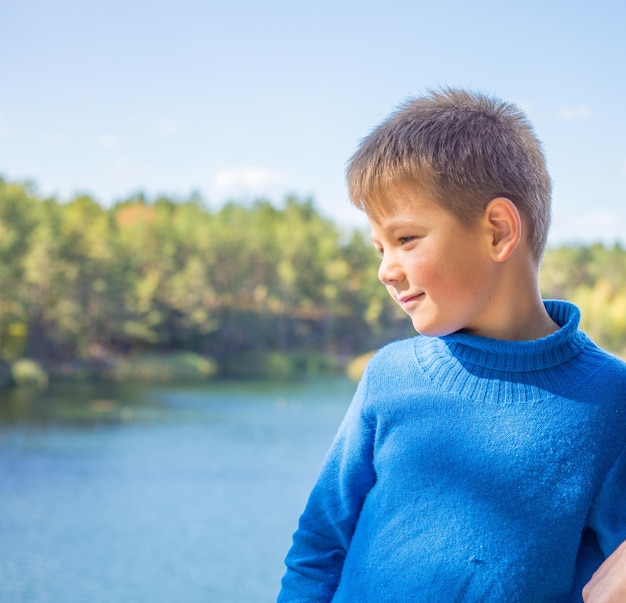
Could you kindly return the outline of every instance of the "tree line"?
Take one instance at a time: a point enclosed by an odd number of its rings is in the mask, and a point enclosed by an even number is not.
[[[391,301],[376,277],[378,259],[365,232],[343,230],[319,212],[310,198],[288,197],[278,206],[263,198],[249,203],[232,201],[213,210],[198,194],[182,199],[133,195],[106,208],[88,195],[79,195],[66,202],[40,196],[32,184],[0,180],[0,359],[32,358],[47,364],[117,354],[152,351],[188,351],[216,359],[221,365],[243,353],[285,352],[351,356],[371,350],[392,339],[412,334],[410,322]],[[542,272],[543,295],[570,299],[581,305],[584,328],[602,345],[618,353],[626,353],[626,251],[620,246],[565,246],[547,251]]]
[[[579,306],[581,313],[581,328],[598,344],[608,350],[626,358],[626,249],[619,243],[609,246],[600,244],[584,245],[566,245],[549,249],[544,258],[541,271],[542,294],[546,297],[570,300]]]
[[[106,209],[85,194],[66,202],[39,197],[32,185],[0,181],[0,355],[6,358],[22,356],[50,362],[93,357],[103,353],[127,354],[132,352],[186,350],[227,362],[230,357],[253,351],[302,352],[349,355],[378,346],[389,336],[401,336],[409,331],[406,321],[386,299],[384,289],[375,281],[376,257],[364,232],[343,232],[316,210],[311,199],[287,198],[280,208],[263,199],[248,204],[232,202],[212,211],[197,195],[182,200],[163,197],[148,199],[139,193]]]

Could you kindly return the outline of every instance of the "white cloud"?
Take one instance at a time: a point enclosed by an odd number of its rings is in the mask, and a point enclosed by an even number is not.
[[[591,109],[586,105],[578,105],[576,106],[564,106],[559,108],[558,113],[558,119],[563,122],[582,121],[588,119],[591,115]]]
[[[254,167],[245,167],[223,170],[217,173],[214,179],[214,186],[221,192],[243,191],[250,192],[260,192],[272,189],[283,184],[285,180],[284,175],[264,168]]]
[[[101,147],[110,150],[116,148],[118,144],[118,140],[116,136],[108,134],[101,136],[98,141]]]
[[[155,129],[159,134],[170,135],[174,135],[179,133],[180,129],[178,124],[175,120],[169,119],[162,119],[155,123]]]

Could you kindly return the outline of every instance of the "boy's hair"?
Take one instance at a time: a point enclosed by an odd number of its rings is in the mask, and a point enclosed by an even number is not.
[[[466,223],[481,214],[489,201],[497,197],[506,197],[512,201],[526,220],[530,245],[536,260],[540,260],[545,248],[550,221],[551,183],[541,145],[524,113],[515,105],[480,94],[458,89],[444,89],[406,102],[362,140],[357,150],[348,163],[346,171],[350,199],[354,205],[372,217],[383,215],[390,205],[389,192],[394,185],[409,185],[433,196],[434,200]]]

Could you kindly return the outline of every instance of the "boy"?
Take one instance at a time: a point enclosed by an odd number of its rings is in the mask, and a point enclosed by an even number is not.
[[[368,215],[373,243],[381,258],[379,277],[393,299],[406,311],[420,336],[390,344],[378,352],[368,365],[311,494],[289,552],[279,601],[390,602],[582,602],[581,590],[597,567],[626,537],[626,364],[599,349],[578,329],[579,312],[571,303],[541,300],[537,277],[549,227],[551,186],[540,145],[524,115],[513,105],[460,90],[444,90],[406,103],[363,140],[346,168],[351,201]]]

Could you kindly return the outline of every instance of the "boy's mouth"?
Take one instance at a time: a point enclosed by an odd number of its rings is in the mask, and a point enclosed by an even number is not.
[[[422,300],[425,296],[425,292],[421,292],[413,294],[407,295],[398,298],[398,302],[405,310],[409,306],[414,303]]]

